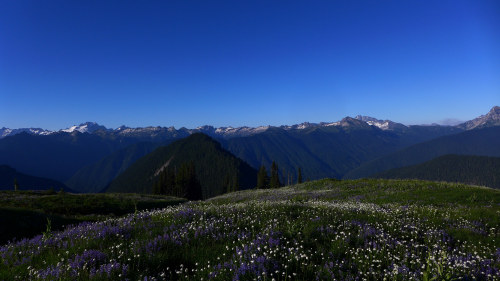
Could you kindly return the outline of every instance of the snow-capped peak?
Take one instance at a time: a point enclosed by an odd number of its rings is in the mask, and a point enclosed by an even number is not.
[[[22,133],[26,133],[36,135],[49,135],[55,132],[38,128],[27,128],[11,129],[3,127],[4,128],[0,128],[0,139],[9,136],[11,136]]]
[[[372,117],[366,116],[358,115],[354,118],[356,119],[365,122],[371,126],[374,126],[379,128],[382,130],[389,130],[402,129],[407,128],[405,125],[388,120],[380,120]]]
[[[75,125],[71,127],[66,129],[60,130],[61,132],[72,133],[76,131],[80,132],[81,133],[92,133],[99,130],[107,130],[107,128],[98,124],[94,122],[87,122],[79,125]]]

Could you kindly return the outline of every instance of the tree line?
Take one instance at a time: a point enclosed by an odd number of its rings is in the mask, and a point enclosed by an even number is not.
[[[166,195],[185,198],[189,200],[199,200],[203,199],[202,186],[196,175],[194,161],[181,163],[180,167],[174,166],[167,166],[159,175],[153,185],[153,194]],[[271,188],[278,188],[282,186],[286,183],[288,185],[292,184],[292,178],[291,173],[287,175],[286,180],[282,181],[280,177],[279,169],[277,163],[273,160],[269,176],[266,168],[263,164],[259,170],[257,176],[257,184],[256,188],[260,189]],[[240,180],[237,172],[225,174],[223,182],[223,187],[226,192],[234,192],[240,190]],[[297,169],[296,183],[302,183],[303,179],[301,167]],[[283,170],[282,175],[286,174]]]
[[[153,186],[153,193],[158,194],[167,195],[185,198],[189,200],[202,200],[202,187],[196,176],[196,174],[194,162],[184,162],[177,170],[177,167],[166,167],[160,174],[158,179]]]
[[[265,166],[261,165],[257,175],[257,184],[256,189],[275,188],[279,188],[285,184],[280,181],[279,169],[277,163],[273,160],[271,167],[271,172],[270,176],[269,176]],[[299,184],[303,182],[302,171],[300,167],[297,170],[297,183]],[[286,176],[286,184],[288,185],[292,184],[292,175],[283,171],[283,176]]]

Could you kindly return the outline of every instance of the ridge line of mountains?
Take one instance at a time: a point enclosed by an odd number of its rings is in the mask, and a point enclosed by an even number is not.
[[[168,127],[153,126],[132,128],[123,125],[115,129],[111,129],[93,122],[87,122],[57,131],[53,131],[40,128],[24,128],[12,129],[4,127],[0,129],[0,139],[6,137],[22,133],[26,133],[36,135],[49,135],[57,133],[71,133],[75,132],[86,133],[94,133],[100,131],[122,135],[156,134],[160,134],[165,131],[174,134],[181,134],[185,133],[190,134],[198,132],[217,137],[218,136],[226,138],[246,136],[261,133],[271,128],[280,128],[286,130],[298,130],[317,127],[341,126],[341,127],[357,125],[361,126],[365,124],[355,121],[356,119],[372,126],[378,127],[382,130],[403,131],[416,126],[433,126],[454,127],[468,130],[490,126],[500,123],[500,106],[494,106],[488,114],[480,116],[472,120],[464,122],[455,126],[434,124],[430,125],[406,125],[389,120],[382,120],[367,116],[358,115],[354,118],[350,117],[345,117],[341,121],[333,122],[326,122],[314,123],[304,122],[300,124],[291,125],[250,127],[246,126],[238,127],[222,127],[216,128],[209,125],[201,126],[194,129],[188,129],[184,127],[176,130],[174,126]]]
[[[79,192],[100,192],[113,186],[112,191],[127,191],[112,184],[138,162],[161,149],[171,151],[167,147],[198,133],[202,133],[211,139],[197,138],[194,144],[184,144],[193,153],[177,152],[175,164],[180,167],[182,163],[191,161],[196,169],[207,169],[207,165],[195,162],[205,153],[197,149],[203,147],[211,151],[216,159],[234,174],[247,178],[246,174],[239,171],[233,163],[247,163],[253,173],[263,165],[269,170],[273,161],[277,162],[282,183],[295,182],[300,167],[304,179],[369,177],[388,170],[423,163],[447,154],[500,157],[500,107],[495,106],[487,114],[455,126],[425,125],[406,126],[392,121],[363,116],[347,117],[338,122],[326,123],[305,123],[289,126],[238,127],[240,128],[203,126],[195,129],[155,127],[137,128],[120,127],[116,129],[109,129],[95,123],[88,123],[55,132],[38,129],[0,129],[0,165],[6,165],[24,174],[55,180],[64,184],[68,190]],[[222,184],[217,182],[209,188],[205,184],[203,192],[205,198],[225,191],[213,186]],[[165,165],[166,161],[163,157],[173,157],[174,154],[164,152],[158,163]],[[212,175],[223,178],[231,176],[219,170]],[[145,192],[153,182],[149,182],[138,192]],[[249,188],[252,180],[245,180],[243,188]],[[0,189],[11,189],[13,186],[0,186]],[[157,170],[162,166],[146,165]],[[226,152],[234,156],[230,162]],[[476,165],[482,161],[476,159],[472,162]],[[200,177],[205,181],[209,181],[205,176]],[[220,145],[210,144],[211,140]]]

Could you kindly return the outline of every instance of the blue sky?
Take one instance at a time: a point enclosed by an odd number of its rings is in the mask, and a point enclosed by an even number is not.
[[[60,129],[91,120],[112,128],[120,126],[169,126],[193,128],[205,124],[217,126],[251,126],[292,124],[304,122],[337,121],[346,116],[365,115],[410,124],[439,122],[448,118],[467,120],[486,113],[493,105],[500,105],[500,1],[399,1],[205,1],[0,1],[0,127],[40,127],[48,129]]]

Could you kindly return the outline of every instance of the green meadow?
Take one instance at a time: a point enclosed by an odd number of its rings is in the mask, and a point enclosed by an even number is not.
[[[144,212],[134,206],[132,213],[123,216],[109,205],[105,210],[114,210],[112,217],[70,226],[58,231],[47,229],[37,236],[11,242],[0,248],[0,279],[5,280],[441,280],[500,280],[500,191],[488,188],[458,184],[410,180],[373,180],[369,179],[341,181],[325,179],[276,189],[264,189],[233,192],[204,201],[188,202],[162,208],[150,205]],[[60,203],[46,199],[54,209]],[[116,195],[98,195],[94,198],[109,196],[119,201]],[[90,215],[78,210],[78,216]]]

